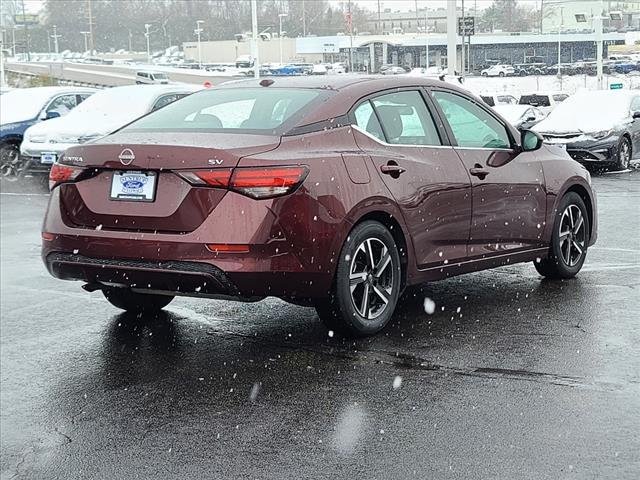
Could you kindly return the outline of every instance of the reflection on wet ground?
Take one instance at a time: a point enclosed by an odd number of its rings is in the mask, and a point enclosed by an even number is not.
[[[563,282],[541,281],[531,265],[519,265],[459,277],[406,291],[393,323],[379,336],[354,341],[329,336],[312,310],[269,299],[256,305],[180,298],[159,315],[139,317],[121,313],[106,303],[98,292],[87,294],[74,285],[49,278],[39,260],[39,228],[47,197],[2,195],[1,443],[2,477],[31,479],[118,478],[559,478],[638,478],[640,461],[639,422],[640,366],[640,304],[637,293],[640,283],[640,220],[636,206],[640,197],[640,174],[595,176],[600,208],[600,238],[579,278]],[[425,296],[436,304],[432,315],[425,312]]]

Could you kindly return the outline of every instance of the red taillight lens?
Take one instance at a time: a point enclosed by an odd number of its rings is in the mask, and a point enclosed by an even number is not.
[[[180,175],[192,184],[197,185],[225,188],[256,199],[272,198],[290,193],[296,189],[305,179],[308,172],[307,166],[286,166],[284,167],[265,167],[261,168],[251,167],[242,167],[234,169],[220,169],[197,171],[187,171],[179,172]]]
[[[192,184],[197,185],[217,187],[225,188],[228,187],[232,172],[232,169],[213,169],[215,170],[192,171],[187,171],[179,172],[179,175]]]
[[[63,165],[58,163],[54,163],[51,168],[49,176],[49,186],[50,190],[51,190],[61,183],[65,183],[75,181],[78,177],[85,169],[73,166]]]

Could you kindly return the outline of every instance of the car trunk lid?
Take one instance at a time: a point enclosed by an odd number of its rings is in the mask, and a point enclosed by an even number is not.
[[[234,168],[241,158],[275,149],[280,144],[280,138],[274,136],[202,133],[186,134],[157,133],[112,135],[98,144],[91,144],[73,148],[67,151],[62,162],[96,169],[95,175],[75,183],[60,185],[60,199],[65,222],[71,226],[82,228],[97,228],[108,230],[177,233],[188,233],[199,227],[227,193],[225,189],[193,186],[174,172],[182,170],[205,170],[215,168]],[[113,200],[109,197],[116,172],[155,172],[155,195],[152,201],[133,201]]]

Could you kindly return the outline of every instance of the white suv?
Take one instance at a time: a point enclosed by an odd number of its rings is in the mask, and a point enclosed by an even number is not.
[[[502,77],[515,75],[515,68],[509,65],[500,64],[498,65],[494,65],[488,68],[481,71],[481,75],[485,77]]]

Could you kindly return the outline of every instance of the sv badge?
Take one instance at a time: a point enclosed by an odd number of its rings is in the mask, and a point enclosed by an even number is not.
[[[221,165],[223,162],[223,160],[219,159],[209,159],[208,162],[211,165]]]

